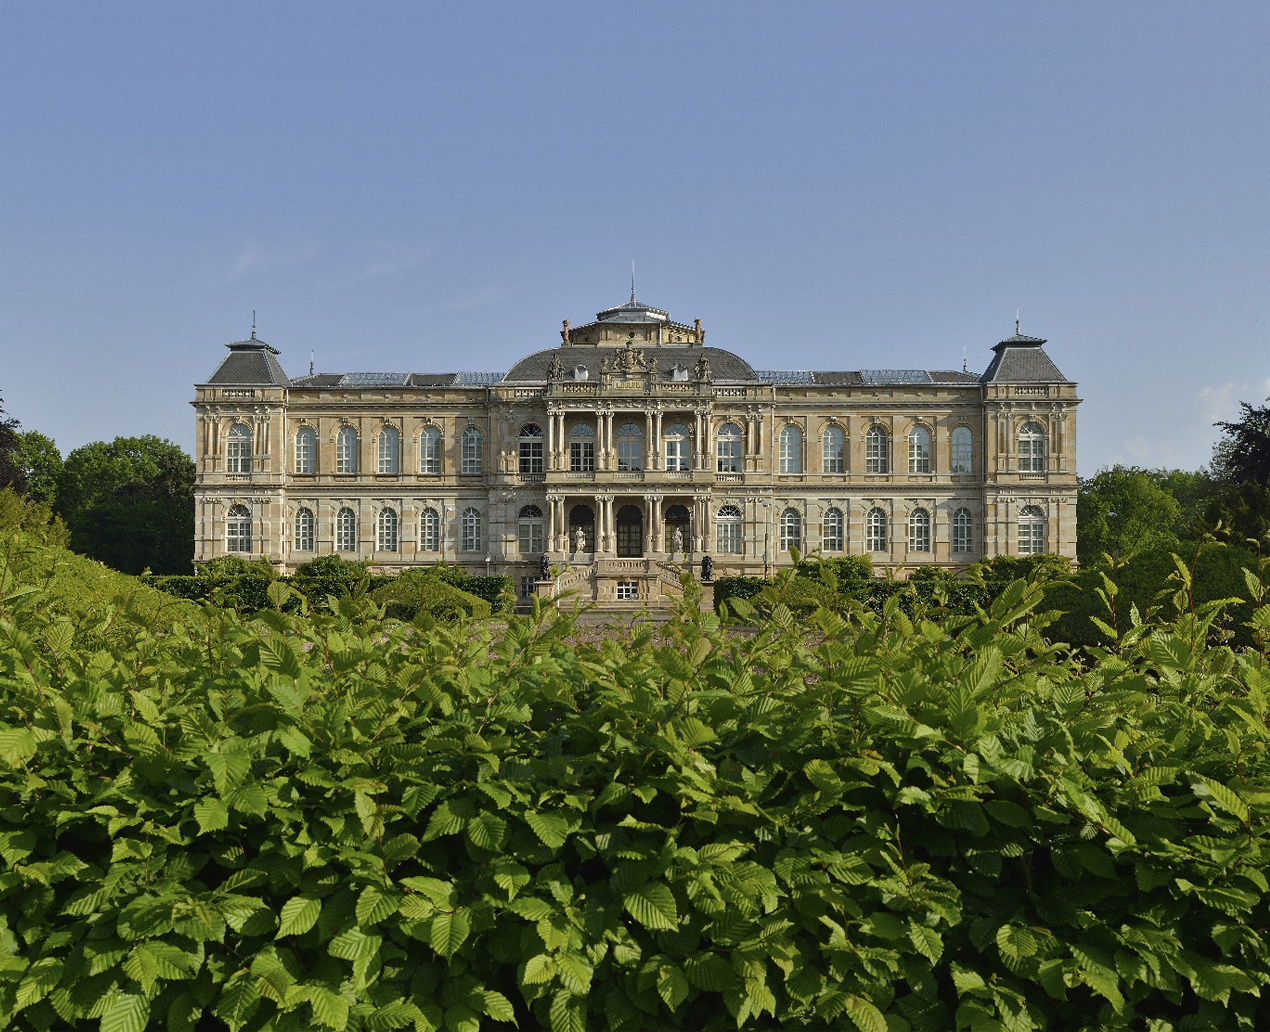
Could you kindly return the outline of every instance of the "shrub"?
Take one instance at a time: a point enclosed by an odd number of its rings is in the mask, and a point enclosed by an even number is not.
[[[371,592],[369,598],[377,604],[386,606],[386,615],[400,620],[411,621],[421,612],[439,620],[453,620],[461,616],[483,618],[490,614],[490,604],[483,599],[454,587],[430,572],[408,570]]]
[[[798,576],[820,580],[822,576],[821,571],[827,568],[832,571],[839,582],[850,582],[872,579],[874,575],[871,556],[867,554],[830,557],[820,556],[810,557],[799,562],[796,568]]]
[[[713,584],[713,605],[717,612],[719,604],[732,598],[751,599],[757,597],[768,582],[762,578],[754,577],[726,577],[714,579]]]
[[[65,548],[69,540],[69,533],[60,517],[54,515],[49,505],[17,495],[9,486],[0,490],[0,539],[19,535],[35,543]]]
[[[458,585],[460,589],[489,603],[491,613],[498,613],[510,611],[515,607],[514,582],[510,576],[498,575],[468,577]]]

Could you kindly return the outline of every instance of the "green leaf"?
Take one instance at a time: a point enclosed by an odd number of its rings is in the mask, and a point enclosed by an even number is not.
[[[466,910],[461,909],[451,914],[438,914],[432,918],[430,933],[430,944],[437,953],[448,958],[454,954],[468,937],[470,926]]]
[[[403,833],[385,841],[382,848],[385,859],[391,861],[399,861],[410,858],[418,852],[420,845],[419,839],[413,834]]]
[[[143,997],[131,994],[119,994],[109,1001],[102,1012],[99,1028],[99,1032],[143,1032],[149,1020],[149,1002]]]
[[[646,927],[655,931],[663,930],[672,931],[678,927],[678,916],[675,900],[670,888],[661,883],[647,883],[625,894],[624,905],[634,918]]]
[[[416,1023],[424,1016],[414,1003],[403,1000],[397,1000],[381,1007],[366,1018],[366,1027],[369,1032],[387,1032]]]
[[[0,759],[10,766],[19,766],[35,755],[38,743],[35,737],[30,730],[11,728],[0,730]]]
[[[537,897],[526,897],[518,898],[510,903],[508,909],[525,918],[535,922],[551,916],[556,910],[556,905]]]
[[[667,964],[660,967],[658,974],[657,986],[658,994],[669,1008],[673,1011],[677,1010],[687,997],[690,990],[689,983],[682,970],[675,965]]]
[[[255,985],[255,979],[245,975],[232,979],[223,991],[214,1009],[214,1013],[224,1021],[233,1032],[237,1032],[250,1018],[259,1005],[259,993]]]
[[[328,952],[335,957],[356,962],[365,962],[374,957],[382,944],[382,937],[375,935],[368,935],[357,928],[351,928],[334,937],[328,945]]]
[[[550,982],[555,976],[557,972],[557,966],[553,958],[546,954],[539,954],[527,961],[525,967],[522,980],[525,984],[540,984]]]
[[[563,953],[558,955],[556,959],[560,978],[563,985],[572,992],[578,995],[584,995],[589,991],[594,968],[583,958],[575,954]]]
[[[401,901],[401,894],[392,890],[385,890],[373,884],[366,887],[359,898],[355,912],[358,924],[366,928],[382,921],[397,911]]]
[[[1212,779],[1198,774],[1191,786],[1193,792],[1201,798],[1212,800],[1243,823],[1248,824],[1250,820],[1250,807],[1231,789]]]
[[[564,845],[568,834],[568,822],[562,814],[556,813],[541,814],[534,812],[527,812],[525,818],[530,827],[542,842],[550,848],[558,848]]]
[[[1037,944],[1035,938],[1030,930],[1024,927],[1007,923],[999,928],[996,934],[996,942],[1002,954],[1010,959],[1015,960],[1034,955],[1037,949]]]
[[[15,1010],[21,1010],[43,999],[60,981],[64,966],[62,961],[47,957],[35,962],[28,968],[17,989]]]
[[[513,1006],[506,996],[499,992],[491,990],[483,990],[478,994],[481,1000],[480,1008],[487,1015],[495,1021],[517,1023],[515,1019],[515,1011]]]
[[[943,949],[942,937],[933,929],[924,925],[920,925],[910,918],[908,922],[908,938],[918,952],[933,964],[938,963]]]
[[[1032,817],[1026,809],[1011,801],[997,799],[985,802],[984,806],[991,817],[1011,828],[1029,828],[1033,823]]]
[[[287,935],[301,935],[310,930],[318,919],[322,906],[321,900],[295,896],[282,906],[280,925],[275,937],[280,938]]]
[[[341,994],[321,985],[310,985],[305,987],[306,996],[311,1005],[314,1020],[322,1026],[333,1029],[337,1032],[343,1032],[349,1022],[349,1003]]]
[[[553,998],[549,1012],[551,1032],[587,1032],[585,1016],[585,1001],[566,990],[561,990]]]
[[[210,796],[197,801],[194,806],[194,814],[199,826],[201,835],[226,828],[229,822],[229,809],[221,799]]]
[[[860,1032],[887,1032],[888,1028],[886,1020],[878,1009],[870,1002],[854,995],[848,995],[845,1001],[845,1011]]]
[[[707,991],[723,991],[734,987],[738,980],[729,963],[719,954],[707,952],[692,955],[684,961],[684,971],[690,983],[700,989]]]
[[[467,835],[472,844],[479,848],[493,852],[501,850],[506,833],[507,824],[501,817],[482,811],[469,821],[467,828]]]

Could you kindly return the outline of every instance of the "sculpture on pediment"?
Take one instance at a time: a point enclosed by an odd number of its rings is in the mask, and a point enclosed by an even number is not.
[[[602,359],[601,368],[601,373],[608,373],[611,368],[610,359],[607,355]]]
[[[696,367],[696,377],[698,381],[709,381],[711,377],[710,365],[707,357],[703,354],[698,361]]]
[[[642,350],[635,349],[629,342],[625,348],[617,353],[616,360],[617,369],[624,373],[634,373],[647,371],[648,365],[647,357]]]
[[[548,380],[553,381],[562,380],[564,375],[564,367],[558,354],[553,356],[548,372]]]

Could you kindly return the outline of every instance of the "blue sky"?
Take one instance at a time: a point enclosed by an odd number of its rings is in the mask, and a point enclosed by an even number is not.
[[[701,317],[710,344],[738,352],[759,368],[961,367],[982,369],[1016,315],[1080,389],[1080,471],[1117,461],[1192,469],[1208,460],[1213,422],[1269,395],[1267,286],[1270,282],[1266,55],[1270,6],[1246,4],[746,3],[252,3],[64,5],[7,1],[0,6],[0,387],[8,412],[69,448],[121,434],[157,433],[193,447],[192,391],[258,314],[259,336],[280,348],[288,371],[306,372],[311,349],[321,370],[500,370],[626,296],[633,259],[641,298],[688,322]]]

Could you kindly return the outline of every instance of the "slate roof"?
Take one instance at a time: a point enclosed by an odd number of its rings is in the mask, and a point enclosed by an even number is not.
[[[1025,383],[1032,382],[1055,383],[1071,383],[1058,369],[1043,349],[1044,339],[1017,334],[1002,341],[993,347],[994,357],[981,378],[982,383]]]
[[[709,347],[681,345],[663,345],[634,349],[642,351],[664,380],[669,381],[673,367],[682,365],[692,374],[699,359],[704,356],[709,360],[712,383],[757,383],[762,382],[748,363],[731,352]],[[620,348],[575,346],[567,349],[552,348],[534,353],[516,363],[505,375],[504,382],[533,383],[546,383],[552,359],[558,356],[567,373],[579,365],[586,366],[590,381],[599,381],[603,361],[607,358],[611,362],[622,352]]]
[[[291,382],[275,357],[281,352],[264,342],[256,339],[254,333],[251,339],[230,343],[225,346],[231,350],[205,384],[211,386],[240,385],[290,386]]]

